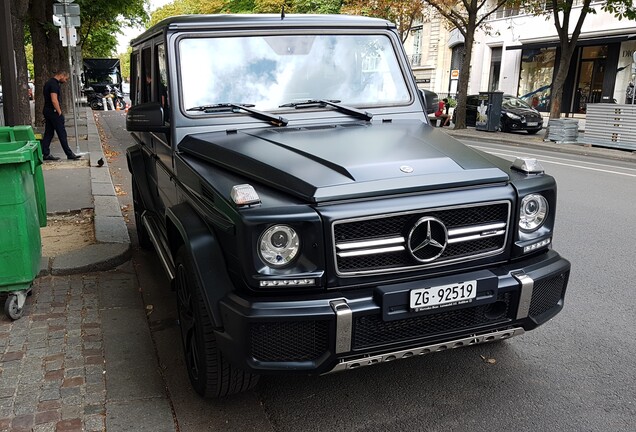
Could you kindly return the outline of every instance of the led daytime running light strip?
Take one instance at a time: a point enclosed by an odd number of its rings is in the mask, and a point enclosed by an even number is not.
[[[286,279],[284,280],[261,280],[259,283],[261,287],[268,287],[289,286],[315,286],[315,279]]]
[[[527,253],[538,249],[548,245],[551,243],[551,239],[547,237],[547,239],[541,241],[524,247],[524,253]]]

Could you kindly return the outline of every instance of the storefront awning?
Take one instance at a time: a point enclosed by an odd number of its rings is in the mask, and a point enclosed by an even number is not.
[[[603,37],[599,37],[579,39],[576,46],[606,45],[614,43],[618,43],[629,40],[636,40],[636,34],[630,34],[628,35],[623,35]],[[554,39],[546,41],[534,42],[530,41],[519,45],[507,46],[505,50],[535,49],[557,47],[561,44],[558,39]]]

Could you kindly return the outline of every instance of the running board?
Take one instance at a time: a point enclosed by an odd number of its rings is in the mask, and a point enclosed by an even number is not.
[[[324,373],[326,374],[368,366],[391,361],[413,357],[446,350],[502,340],[523,334],[525,331],[520,327],[483,334],[482,334],[435,344],[373,356],[367,356],[352,360],[341,360],[331,371]]]
[[[175,267],[172,256],[167,245],[160,239],[159,231],[153,218],[146,212],[144,212],[141,217],[143,223],[147,231],[151,241],[158,255],[164,269],[171,283],[175,278]]]

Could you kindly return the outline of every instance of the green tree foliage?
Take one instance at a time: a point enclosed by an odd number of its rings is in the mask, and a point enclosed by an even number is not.
[[[342,9],[342,13],[367,16],[381,18],[394,22],[397,26],[398,32],[403,44],[406,40],[410,30],[416,20],[420,20],[423,16],[425,12],[425,3],[421,0],[345,0]]]
[[[173,16],[187,14],[239,13],[280,13],[283,7],[286,13],[312,14],[336,14],[340,13],[343,0],[175,0],[154,11],[151,15],[150,21],[148,25],[151,26],[168,17]]]
[[[124,80],[130,82],[130,59],[132,52],[132,47],[129,46],[126,52],[119,55],[121,73]]]
[[[145,10],[148,0],[75,0],[80,7],[81,25],[79,32],[79,43],[82,48],[83,57],[111,57],[117,48],[117,35],[122,34],[122,27],[143,25],[148,21],[148,16]]]
[[[343,0],[323,0],[319,1],[315,0],[297,0],[293,2],[294,4],[294,13],[311,14],[338,14],[342,12],[341,9],[343,4]]]
[[[148,25],[149,27],[168,17],[179,15],[198,14],[210,14],[227,12],[227,0],[176,0],[154,11],[151,15]],[[238,3],[245,4],[251,2],[243,1]]]

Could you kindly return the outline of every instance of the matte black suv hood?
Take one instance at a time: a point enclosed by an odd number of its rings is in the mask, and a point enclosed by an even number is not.
[[[269,128],[195,134],[187,136],[178,146],[183,153],[227,168],[257,182],[288,192],[308,201],[315,202],[460,187],[508,181],[508,175],[494,166],[477,152],[464,146],[446,134],[418,121],[388,123],[352,123],[324,126]]]

